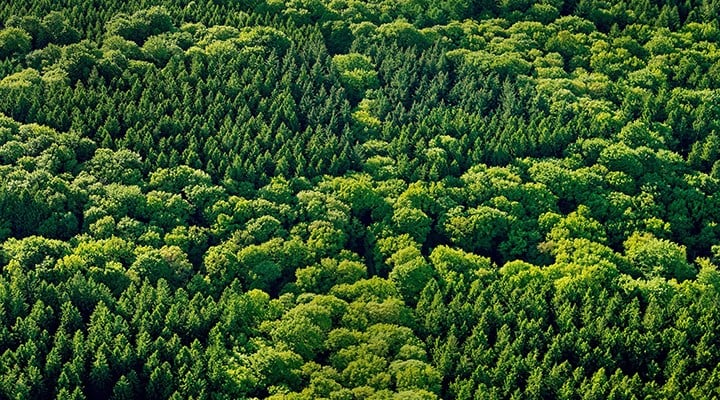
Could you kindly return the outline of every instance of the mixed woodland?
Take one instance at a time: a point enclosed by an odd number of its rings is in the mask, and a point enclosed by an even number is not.
[[[0,399],[637,399],[720,398],[720,0],[47,0],[4,0],[0,6]]]

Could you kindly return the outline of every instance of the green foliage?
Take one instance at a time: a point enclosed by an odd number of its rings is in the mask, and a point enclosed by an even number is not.
[[[466,0],[162,1],[162,6],[139,0],[7,1],[0,4],[0,398],[344,399],[539,398],[720,398],[720,352],[717,341],[720,250],[720,141],[720,58],[717,2]]]
[[[166,10],[160,7],[153,7],[146,10],[140,10],[129,16],[124,14],[119,14],[113,17],[107,24],[106,29],[108,35],[117,35],[141,45],[148,37],[169,31],[175,27],[170,16]]]
[[[31,36],[21,28],[10,27],[0,30],[0,58],[6,58],[13,55],[20,54],[25,54],[31,49]]]
[[[669,241],[655,238],[652,234],[647,233],[643,234],[635,233],[624,243],[628,260],[639,268],[643,274],[649,278],[658,276],[666,278],[674,278],[680,281],[694,277],[696,273],[695,269],[687,262],[686,249],[683,247]]]
[[[62,12],[52,11],[43,17],[41,26],[34,29],[35,33],[33,36],[33,41],[40,41],[43,34],[47,34],[49,42],[59,45],[68,45],[79,41],[81,37],[79,31],[75,29]],[[42,48],[39,44],[36,48]]]
[[[334,66],[340,74],[341,81],[348,92],[348,96],[354,103],[363,98],[367,90],[377,88],[379,84],[378,77],[370,58],[364,55],[356,53],[335,55],[332,60]]]

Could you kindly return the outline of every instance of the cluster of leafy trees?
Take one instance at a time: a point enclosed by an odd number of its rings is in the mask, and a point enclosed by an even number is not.
[[[168,398],[425,399],[450,398],[692,398],[720,396],[720,307],[720,105],[720,3],[713,1],[424,1],[210,1],[6,1],[0,6],[0,399]]]

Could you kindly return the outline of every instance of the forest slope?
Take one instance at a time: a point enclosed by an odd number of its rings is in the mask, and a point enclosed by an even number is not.
[[[0,399],[190,398],[477,399],[710,398],[720,396],[720,199],[717,194],[720,183],[720,1],[496,1],[220,0],[104,0],[4,1],[0,8]]]

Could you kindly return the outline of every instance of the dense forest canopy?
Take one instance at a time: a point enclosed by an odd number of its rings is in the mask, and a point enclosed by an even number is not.
[[[719,0],[578,0],[153,0],[4,0],[0,8],[0,399],[240,399],[575,399],[712,398],[720,396],[720,47]]]

